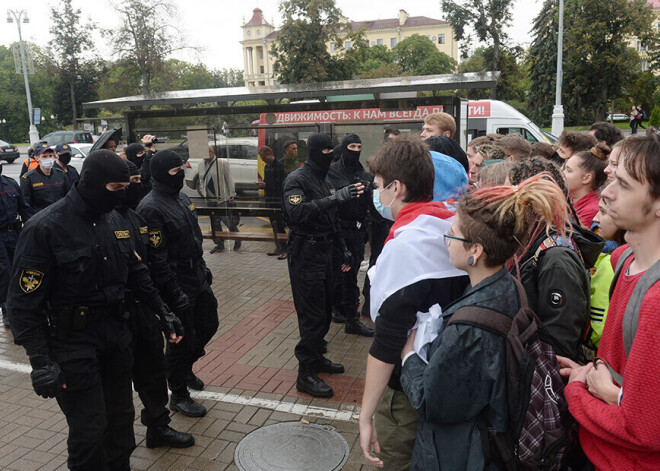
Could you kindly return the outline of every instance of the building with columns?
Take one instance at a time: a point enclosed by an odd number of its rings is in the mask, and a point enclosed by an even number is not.
[[[430,18],[423,16],[408,16],[407,12],[401,9],[397,18],[379,20],[357,21],[350,21],[353,30],[364,29],[366,40],[370,46],[383,45],[390,49],[404,39],[415,34],[426,36],[434,43],[438,50],[459,61],[458,45],[451,24],[445,21]],[[270,54],[270,47],[280,31],[275,30],[274,26],[267,22],[261,9],[255,8],[251,19],[243,25],[243,38],[240,42],[243,48],[244,58],[244,74],[246,86],[266,86],[276,84],[276,79],[273,73],[274,58]],[[335,44],[328,43],[328,50],[332,53],[337,53]],[[351,49],[350,41],[346,41],[343,45],[344,49]]]

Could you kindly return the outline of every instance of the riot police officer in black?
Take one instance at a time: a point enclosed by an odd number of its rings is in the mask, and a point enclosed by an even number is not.
[[[360,323],[358,310],[360,293],[357,277],[360,265],[364,257],[368,213],[371,202],[371,191],[367,190],[365,197],[350,200],[338,205],[338,216],[344,240],[352,256],[350,264],[351,269],[347,271],[342,271],[343,254],[335,248],[333,255],[333,282],[334,286],[333,305],[345,321],[345,333],[350,334],[355,334],[368,337],[374,337],[374,330]],[[358,135],[351,133],[343,137],[340,149],[340,158],[331,164],[327,177],[328,181],[333,188],[343,188],[352,184],[361,183],[369,189],[372,179],[360,163],[361,141]]]
[[[331,320],[332,296],[332,248],[335,244],[343,255],[343,270],[349,270],[352,257],[342,237],[337,217],[337,205],[359,196],[365,188],[361,183],[350,185],[335,191],[325,179],[333,157],[333,143],[329,136],[322,134],[313,134],[308,141],[308,158],[304,165],[286,177],[283,194],[283,215],[290,228],[288,251],[289,274],[301,338],[294,351],[299,363],[299,371],[296,384],[297,390],[319,397],[331,397],[334,392],[317,374],[322,373],[336,374],[344,372],[344,367],[322,356],[323,338],[327,334]]]
[[[91,153],[85,160],[80,181],[64,198],[38,213],[27,222],[18,240],[9,294],[9,311],[11,327],[16,343],[25,347],[32,366],[31,380],[36,393],[44,397],[55,397],[66,417],[69,428],[68,449],[68,467],[75,470],[130,470],[129,458],[135,445],[133,428],[134,412],[131,382],[132,357],[130,347],[130,338],[124,301],[128,287],[146,304],[160,316],[161,324],[170,342],[179,342],[183,333],[181,323],[163,302],[151,281],[147,267],[136,256],[134,241],[124,220],[112,209],[122,200],[129,181],[129,172],[126,163],[112,152],[102,150]]]
[[[179,432],[170,427],[169,411],[167,407],[168,397],[163,338],[157,317],[154,312],[136,298],[133,293],[129,292],[126,301],[126,308],[130,314],[129,325],[132,337],[132,349],[134,360],[132,372],[134,388],[138,393],[142,402],[141,423],[147,427],[146,438],[146,447],[153,448],[164,446],[183,448],[194,445],[195,441],[191,434]],[[116,211],[124,218],[135,241],[136,253],[145,263],[148,259],[148,228],[145,220],[134,211],[144,194],[144,188],[141,180],[140,169],[131,161],[127,160],[131,182],[126,191],[125,201],[117,206]]]
[[[186,195],[180,192],[183,186],[184,175],[181,157],[173,151],[163,150],[153,156],[150,166],[153,182],[153,188],[138,205],[137,211],[147,222],[149,233],[149,262],[152,278],[163,296],[181,319],[187,334],[180,344],[167,344],[166,364],[169,386],[172,392],[170,408],[189,417],[200,417],[206,415],[206,408],[191,398],[188,388],[203,389],[204,383],[192,373],[192,365],[205,354],[204,348],[218,329],[217,301],[211,289],[212,276],[203,259],[202,236],[194,205]]]

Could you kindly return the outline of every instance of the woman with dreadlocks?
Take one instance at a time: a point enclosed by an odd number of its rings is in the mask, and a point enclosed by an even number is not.
[[[518,187],[499,186],[480,189],[462,196],[451,229],[444,234],[451,264],[468,273],[470,284],[463,295],[443,311],[444,327],[428,349],[428,365],[414,350],[415,329],[410,335],[402,353],[401,383],[411,404],[420,416],[410,470],[446,469],[451,470],[485,470],[486,464],[478,422],[484,413],[490,427],[503,432],[507,430],[508,417],[505,339],[496,333],[470,324],[446,323],[460,307],[475,306],[500,313],[513,318],[521,307],[515,280],[504,265],[530,236],[528,228],[542,223],[548,236],[552,227],[568,229],[568,205],[563,193],[547,173],[523,181]],[[493,462],[487,469],[493,469]]]
[[[587,330],[589,319],[590,282],[589,271],[594,265],[605,243],[603,239],[582,227],[573,208],[568,204],[571,218],[560,225],[556,223],[550,226],[543,219],[529,220],[527,243],[519,245],[518,249],[507,265],[510,270],[523,284],[531,307],[543,322],[545,330],[540,333],[540,339],[552,345],[558,354],[575,360],[579,359],[579,347]],[[559,186],[566,199],[568,194],[563,177],[558,167],[549,160],[541,158],[531,158],[514,164],[509,173],[509,183],[516,185],[534,175],[544,172],[546,176]]]

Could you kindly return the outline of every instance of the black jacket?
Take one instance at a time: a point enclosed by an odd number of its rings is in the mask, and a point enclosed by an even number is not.
[[[162,188],[157,181],[153,188],[139,204],[136,211],[147,222],[149,233],[149,249],[148,253],[149,267],[154,281],[165,297],[177,288],[181,288],[188,297],[194,298],[209,287],[205,274],[206,265],[202,257],[202,234],[197,219],[196,207],[183,192],[174,193]]]
[[[285,180],[283,194],[283,216],[293,234],[306,236],[311,235],[321,237],[326,236],[333,237],[340,232],[338,221],[336,201],[328,199],[335,191],[326,180],[326,174],[308,159],[303,166],[290,173]]]
[[[133,291],[138,298],[154,310],[158,310],[163,303],[151,281],[147,266],[135,257],[135,244],[126,221],[115,211],[103,214],[94,213],[74,187],[66,197],[30,218],[20,235],[16,250],[8,298],[11,324],[16,343],[24,345],[33,342],[45,344],[45,329],[48,315],[61,309],[78,306],[98,307],[102,308],[123,302],[127,289]]]
[[[20,182],[21,190],[26,201],[33,208],[35,212],[40,211],[64,197],[68,192],[71,186],[68,178],[64,172],[57,167],[53,167],[50,175],[45,175],[39,166],[29,171],[21,177]]]
[[[590,307],[590,280],[589,269],[593,267],[604,245],[605,240],[573,223],[573,233],[566,246],[551,247],[544,250],[539,250],[540,246],[548,237],[545,232],[541,234],[520,262],[520,278],[528,297],[530,307],[534,310],[543,323],[546,331],[539,331],[541,339],[553,346],[557,354],[574,359],[578,359],[578,349],[588,324]],[[569,248],[573,241],[580,252]],[[552,238],[556,238],[557,232],[553,230],[549,233]]]
[[[346,202],[338,206],[338,214],[343,228],[356,228],[356,223],[359,223],[360,228],[366,229],[365,225],[369,211],[369,207],[373,205],[371,185],[373,179],[370,174],[366,172],[360,163],[356,169],[350,169],[344,163],[342,158],[340,160],[331,164],[327,177],[328,181],[333,188],[337,190],[349,185],[357,183],[362,183],[366,187],[364,193],[358,198]]]
[[[286,176],[285,168],[282,162],[276,159],[272,163],[268,164],[264,167],[264,180],[265,186],[264,193],[266,197],[273,198],[281,198],[283,190],[283,187]]]

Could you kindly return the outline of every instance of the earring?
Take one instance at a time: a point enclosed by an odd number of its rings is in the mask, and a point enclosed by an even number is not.
[[[467,261],[467,265],[471,267],[472,266],[475,264],[475,261],[473,256],[470,256]]]

